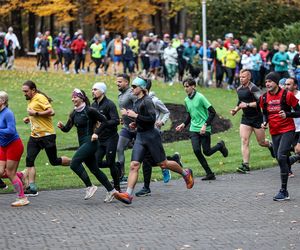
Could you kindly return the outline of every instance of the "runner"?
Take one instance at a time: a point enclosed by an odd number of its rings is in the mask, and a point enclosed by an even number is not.
[[[35,166],[35,160],[37,156],[42,149],[45,149],[46,153],[51,165],[56,166],[61,165],[66,166],[70,166],[70,160],[67,156],[57,157],[56,136],[54,128],[52,122],[52,118],[54,114],[54,111],[50,103],[52,101],[47,95],[43,93],[38,90],[35,83],[29,80],[23,83],[22,90],[26,99],[28,102],[27,110],[28,116],[23,119],[23,122],[26,124],[31,123],[31,134],[27,146],[27,152],[26,161],[27,173],[29,180],[29,186],[26,188],[25,193],[28,196],[37,196],[38,194],[37,188],[35,182],[36,171]]]
[[[295,125],[292,118],[300,117],[300,109],[297,98],[292,93],[282,89],[278,86],[280,75],[276,72],[272,72],[267,75],[265,80],[267,91],[260,99],[260,106],[263,110],[263,121],[262,128],[266,129],[268,124],[269,124],[270,133],[272,137],[274,151],[280,168],[281,176],[281,188],[276,196],[272,197],[274,201],[280,201],[289,200],[290,198],[287,188],[288,176],[289,169],[288,156],[294,138],[295,130]],[[295,112],[290,112],[292,107]]]
[[[96,158],[99,169],[100,168],[108,167],[113,178],[114,184],[114,188],[120,192],[120,184],[119,171],[115,164],[116,153],[118,141],[119,137],[117,131],[117,127],[120,123],[118,114],[117,109],[115,105],[111,100],[106,97],[106,93],[107,89],[106,84],[102,82],[98,82],[93,85],[92,90],[92,94],[94,101],[92,107],[96,109],[100,114],[106,117],[107,121],[101,123],[101,125],[99,128],[99,142],[98,149],[96,153]],[[106,157],[106,161],[103,161],[104,156]],[[106,202],[110,202],[112,200],[106,200]]]
[[[23,144],[16,130],[16,124],[13,112],[8,108],[8,95],[5,91],[0,91],[0,154],[0,177],[4,177],[9,178],[17,193],[17,200],[10,205],[16,207],[28,205],[30,203],[24,193],[23,185],[21,180],[17,174],[17,169],[24,149]]]
[[[147,79],[147,84],[146,89],[148,94],[151,98],[154,105],[156,116],[155,128],[162,134],[161,129],[165,124],[169,118],[170,113],[165,105],[160,99],[156,97],[154,92],[150,92],[152,84],[151,80]],[[145,155],[143,162],[143,171],[144,185],[141,190],[134,194],[139,197],[143,196],[147,196],[151,195],[150,185],[152,172],[152,167],[156,167],[156,162],[152,158],[149,150]],[[168,169],[162,169],[163,179],[164,183],[168,183],[171,178],[171,171]],[[180,160],[181,156],[177,151],[173,156],[167,156],[167,160],[171,160],[176,161],[182,168],[182,164]]]
[[[200,93],[196,91],[196,84],[195,80],[191,78],[188,78],[183,81],[183,85],[188,96],[185,99],[185,103],[188,114],[188,116],[185,122],[176,127],[176,131],[181,131],[191,123],[190,129],[190,136],[194,153],[196,156],[199,162],[206,172],[206,176],[202,178],[203,181],[216,179],[215,174],[211,170],[202,152],[201,146],[203,149],[203,153],[207,156],[212,156],[215,152],[220,151],[224,157],[228,157],[228,151],[223,140],[219,142],[213,147],[211,147],[211,124],[216,113],[215,109],[212,106],[208,100]]]
[[[259,145],[263,147],[268,147],[271,153],[272,157],[275,157],[274,154],[271,142],[265,139],[265,130],[261,128],[262,121],[262,114],[260,108],[256,106],[258,101],[261,94],[260,89],[250,81],[251,77],[251,72],[247,69],[242,69],[240,73],[240,79],[241,85],[237,88],[238,102],[236,107],[230,111],[231,115],[234,116],[239,110],[243,111],[240,127],[241,147],[243,161],[241,166],[237,168],[237,171],[241,173],[246,173],[250,171],[249,163],[250,155],[249,142],[250,144],[250,138],[253,132]]]
[[[183,170],[177,162],[173,161],[168,161],[166,158],[160,135],[154,126],[155,122],[155,112],[153,103],[150,97],[147,96],[146,91],[147,82],[143,79],[138,77],[133,81],[132,86],[134,95],[138,98],[134,105],[133,109],[122,109],[121,114],[135,120],[129,125],[137,129],[137,133],[136,140],[133,147],[131,161],[130,170],[127,189],[125,193],[115,192],[115,198],[126,204],[131,204],[133,196],[132,196],[134,188],[138,179],[138,171],[146,153],[149,151],[156,164],[162,168],[166,168],[178,173],[178,174],[182,175],[186,183],[187,188],[191,189],[194,184],[192,170],[190,169]]]
[[[294,140],[292,145],[293,147],[291,151],[295,151],[295,154],[289,157],[289,177],[294,177],[294,174],[291,169],[291,166],[295,163],[300,160],[300,118],[294,118],[295,127],[296,127]],[[287,78],[283,87],[294,94],[296,98],[300,101],[300,93],[298,90],[298,84],[297,79],[293,78]]]
[[[120,177],[120,184],[127,184],[127,178],[125,175],[125,155],[124,153],[129,144],[135,139],[136,133],[135,129],[130,129],[129,125],[133,120],[125,115],[122,115],[122,122],[123,126],[120,132],[117,148],[117,154],[118,158],[117,165],[119,169]],[[137,99],[137,97],[133,95],[132,91],[130,87],[130,77],[126,74],[119,74],[116,79],[117,83],[118,90],[120,91],[118,98],[119,109],[132,109],[134,103]]]
[[[74,89],[72,96],[72,101],[74,105],[74,109],[70,115],[65,126],[60,120],[57,125],[63,132],[69,132],[74,125],[77,129],[77,134],[79,143],[79,147],[72,159],[70,167],[76,173],[86,186],[86,194],[84,198],[86,200],[91,198],[97,190],[97,186],[92,185],[91,181],[87,173],[82,164],[84,162],[85,164],[98,180],[107,190],[108,192],[106,199],[110,200],[113,198],[107,196],[111,196],[117,191],[112,186],[104,173],[98,168],[95,156],[95,154],[98,148],[98,140],[101,129],[101,125],[93,131],[98,122],[105,123],[107,119],[93,108],[89,108],[89,100],[83,91],[79,89]]]

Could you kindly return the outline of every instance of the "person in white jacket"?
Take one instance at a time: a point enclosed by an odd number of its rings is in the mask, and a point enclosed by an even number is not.
[[[165,64],[165,66],[167,70],[167,83],[168,81],[170,86],[173,85],[174,78],[176,74],[177,70],[177,66],[178,64],[177,60],[178,56],[177,51],[173,46],[172,48],[172,42],[170,41],[168,45],[164,50],[163,56]]]
[[[15,50],[17,47],[20,51],[21,47],[18,40],[17,36],[13,33],[13,28],[11,27],[8,28],[8,32],[5,36],[5,41],[6,45],[8,45],[10,40],[12,43],[12,56],[11,54],[8,60],[7,68],[10,69],[13,67],[14,63],[15,54]]]

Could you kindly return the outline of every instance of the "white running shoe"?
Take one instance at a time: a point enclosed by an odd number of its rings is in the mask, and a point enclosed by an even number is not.
[[[25,198],[17,198],[15,202],[11,203],[11,206],[16,207],[24,206],[29,204],[30,203],[28,199],[26,198],[28,197],[23,197]]]
[[[84,198],[85,200],[89,199],[94,195],[98,188],[98,187],[93,185],[91,186],[86,188],[86,194]]]
[[[105,203],[109,203],[113,201],[114,197],[114,193],[117,191],[115,189],[111,191],[106,193],[106,196],[104,200]]]

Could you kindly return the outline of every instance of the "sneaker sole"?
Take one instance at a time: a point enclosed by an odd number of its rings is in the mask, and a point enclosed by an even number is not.
[[[39,195],[38,191],[36,194],[25,194],[26,197],[35,197]]]
[[[114,199],[114,195],[113,197],[107,200],[104,200],[104,203],[111,203]]]
[[[237,172],[240,173],[245,174],[249,174],[249,171],[245,171],[240,169],[236,169]]]
[[[26,203],[18,204],[11,204],[12,207],[20,207],[25,206],[31,203],[28,201]]]
[[[287,197],[283,199],[279,199],[273,198],[273,201],[280,201],[278,202],[283,201],[289,201],[290,199],[290,197]]]
[[[115,198],[123,203],[128,205],[132,203],[132,201],[128,199],[122,199],[121,197],[117,196],[115,196]]]
[[[144,194],[134,194],[138,197],[142,197],[151,196],[151,193],[148,193]]]

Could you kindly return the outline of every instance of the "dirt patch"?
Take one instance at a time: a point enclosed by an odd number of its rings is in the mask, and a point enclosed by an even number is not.
[[[162,139],[164,143],[169,143],[182,140],[186,140],[189,139],[189,131],[187,127],[184,131],[183,131],[179,133],[175,132],[175,128],[180,124],[185,121],[186,117],[186,109],[184,105],[178,104],[168,104],[170,103],[164,105],[169,109],[170,113],[171,126],[170,130],[165,131],[162,135]],[[229,129],[232,125],[229,119],[225,119],[217,114],[214,119],[212,123],[212,134],[223,132]]]

